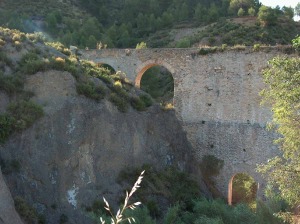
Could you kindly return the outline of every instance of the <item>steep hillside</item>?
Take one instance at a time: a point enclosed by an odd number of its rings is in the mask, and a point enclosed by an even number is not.
[[[15,201],[15,206],[25,223],[34,223],[38,220],[42,223],[94,223],[94,213],[88,208],[105,196],[110,200],[114,208],[124,193],[124,186],[117,182],[118,174],[130,168],[139,168],[148,163],[148,170],[163,170],[170,166],[182,171],[190,171],[193,163],[190,145],[180,124],[173,111],[166,111],[157,106],[149,106],[150,98],[143,92],[134,88],[121,74],[111,74],[105,69],[97,67],[87,62],[77,60],[68,50],[57,44],[45,45],[38,35],[27,35],[18,31],[0,28],[0,55],[1,59],[0,74],[0,128],[0,162],[2,171],[5,175],[5,179]],[[168,193],[157,202],[159,206],[162,200],[170,201]],[[48,45],[54,45],[65,54],[58,51]],[[0,206],[0,214],[4,213],[4,208]],[[200,187],[196,188],[200,195]],[[4,199],[0,198],[2,204]]]
[[[81,48],[98,48],[100,41],[102,47],[106,46],[110,48],[122,48],[135,47],[140,41],[146,41],[149,47],[189,47],[193,45],[202,44],[217,45],[226,44],[231,45],[240,44],[253,45],[253,43],[272,44],[288,44],[299,32],[299,25],[292,20],[293,9],[287,7],[271,9],[263,7],[260,2],[256,0],[242,1],[242,5],[236,5],[233,0],[216,0],[212,1],[200,0],[167,0],[163,1],[153,0],[138,1],[134,0],[123,1],[117,0],[112,1],[102,0],[75,0],[61,1],[57,0],[47,1],[39,1],[27,0],[26,2],[18,0],[5,0],[0,3],[0,25],[18,29],[25,32],[42,32],[50,40],[58,40],[67,46],[75,45]],[[236,23],[237,20],[243,21],[245,17],[245,21]]]

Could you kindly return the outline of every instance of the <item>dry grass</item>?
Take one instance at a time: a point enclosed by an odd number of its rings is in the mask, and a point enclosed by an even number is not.
[[[131,204],[129,204],[130,197],[135,193],[140,186],[141,183],[143,178],[144,171],[143,170],[129,193],[126,190],[126,196],[124,201],[124,205],[118,211],[116,215],[113,215],[113,214],[109,205],[109,204],[104,197],[103,199],[105,204],[105,207],[104,207],[109,213],[111,217],[111,224],[117,224],[126,221],[130,222],[128,223],[135,222],[135,219],[132,217],[123,217],[124,212],[128,209],[134,210],[136,207],[137,206],[141,204],[141,202],[135,202]],[[105,224],[106,222],[100,217],[101,224]]]

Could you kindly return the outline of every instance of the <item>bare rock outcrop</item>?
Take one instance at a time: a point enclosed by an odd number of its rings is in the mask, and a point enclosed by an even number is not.
[[[21,196],[38,211],[37,212],[44,215],[48,223],[58,224],[61,216],[68,217],[68,223],[99,223],[99,220],[93,221],[85,210],[85,206],[89,206],[96,200],[102,200],[103,195],[111,202],[117,202],[124,194],[124,190],[116,181],[119,172],[130,167],[139,167],[145,164],[150,164],[158,170],[173,164],[183,170],[188,170],[192,160],[190,145],[180,123],[176,118],[174,111],[163,111],[157,106],[153,106],[143,113],[131,109],[126,113],[119,112],[115,106],[108,101],[104,100],[98,103],[83,96],[77,96],[74,78],[67,72],[48,71],[44,73],[40,73],[28,77],[25,88],[35,93],[33,100],[44,107],[45,116],[39,120],[30,128],[11,137],[7,143],[0,147],[0,156],[5,161],[17,160],[20,164],[20,172],[6,175],[6,180],[13,196]]]
[[[23,224],[18,214],[15,209],[14,204],[11,194],[3,178],[2,173],[0,168],[0,224]]]

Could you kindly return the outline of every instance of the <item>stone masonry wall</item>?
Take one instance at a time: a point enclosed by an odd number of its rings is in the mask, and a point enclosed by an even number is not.
[[[259,93],[264,86],[261,74],[263,69],[267,67],[267,61],[278,55],[283,55],[282,51],[276,48],[271,48],[262,52],[253,52],[251,48],[243,50],[232,50],[204,55],[198,55],[198,49],[145,49],[141,50],[123,49],[113,49],[97,50],[81,52],[83,58],[99,63],[106,63],[118,70],[125,72],[128,78],[138,86],[144,70],[153,65],[162,65],[171,71],[174,79],[174,104],[177,116],[181,122],[193,147],[194,153],[199,162],[204,155],[210,154],[224,160],[224,167],[216,180],[218,189],[226,196],[228,189],[228,184],[232,176],[241,172],[249,174],[263,187],[264,181],[256,171],[256,165],[265,162],[270,158],[279,154],[278,148],[272,144],[275,134],[266,130],[266,124],[271,120],[272,116],[270,109],[259,105],[261,100]]]

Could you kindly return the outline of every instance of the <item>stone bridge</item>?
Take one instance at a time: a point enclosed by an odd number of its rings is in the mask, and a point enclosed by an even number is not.
[[[272,119],[272,114],[269,108],[260,106],[261,99],[259,93],[264,87],[261,75],[263,69],[267,67],[267,61],[278,55],[283,55],[282,49],[270,48],[255,53],[250,47],[242,50],[234,50],[230,49],[223,52],[212,53],[205,55],[199,55],[199,49],[109,49],[81,51],[82,58],[112,66],[116,71],[120,70],[126,73],[127,77],[139,88],[141,78],[144,72],[152,66],[161,65],[165,67],[172,73],[174,80],[174,105],[177,117],[180,119],[194,150],[195,155],[200,162],[204,155],[213,155],[220,159],[224,160],[224,166],[216,180],[217,187],[226,197],[233,176],[238,173],[246,173],[253,177],[263,189],[264,181],[255,170],[257,164],[264,163],[271,157],[279,154],[278,148],[272,144],[276,134],[266,130],[266,124]]]

